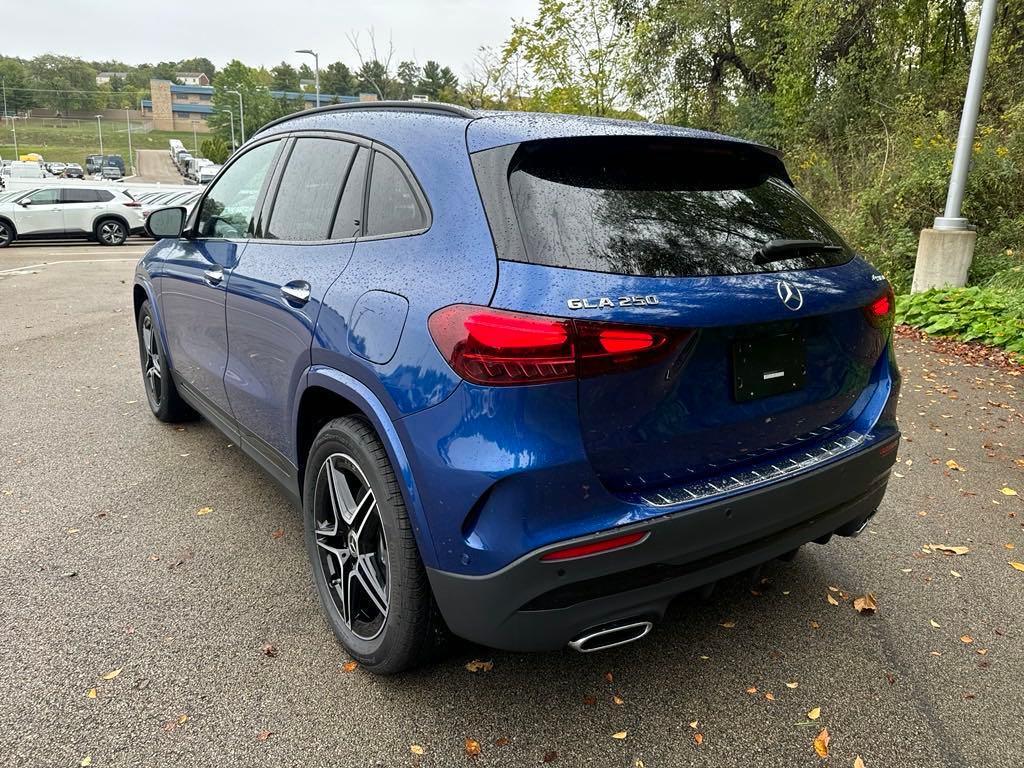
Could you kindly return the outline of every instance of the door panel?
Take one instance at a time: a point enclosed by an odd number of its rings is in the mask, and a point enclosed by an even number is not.
[[[235,268],[252,232],[252,222],[283,141],[277,140],[256,146],[237,157],[203,199],[191,236],[180,239],[165,257],[160,300],[170,361],[174,371],[211,405],[230,415],[230,406],[224,387],[224,375],[228,353],[228,341],[225,320],[225,297],[229,274]]]
[[[20,236],[47,234],[55,236],[61,236],[65,230],[63,215],[63,206],[60,202],[58,188],[36,190],[28,197],[32,204],[18,208],[15,224]]]
[[[362,156],[369,152],[350,142],[328,137],[300,137],[294,141],[286,161],[282,162],[258,228],[263,239],[251,241],[229,280],[226,310],[229,356],[224,382],[233,412],[245,440],[285,473],[295,471],[286,465],[297,463],[291,426],[293,399],[301,375],[310,364],[310,345],[324,295],[346,267],[354,249],[354,239],[330,242],[340,200],[351,193],[361,198],[364,178]]]

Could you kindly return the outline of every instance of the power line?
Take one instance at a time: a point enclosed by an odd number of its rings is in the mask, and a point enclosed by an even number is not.
[[[73,94],[88,94],[109,96],[116,95],[140,94],[149,93],[147,89],[138,88],[129,90],[116,91],[92,90],[58,89],[23,88],[8,86],[6,90],[11,91],[33,92],[42,93]]]

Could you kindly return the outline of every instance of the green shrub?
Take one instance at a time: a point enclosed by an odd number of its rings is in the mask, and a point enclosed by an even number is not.
[[[926,333],[953,337],[963,341],[978,341],[989,345],[1003,348],[1019,356],[1024,356],[1024,292],[994,287],[973,286],[959,289],[936,289],[916,294],[905,294],[897,297],[896,322],[918,328]]]

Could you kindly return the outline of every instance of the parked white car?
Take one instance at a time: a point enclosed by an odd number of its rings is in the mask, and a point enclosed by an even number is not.
[[[105,245],[113,246],[124,244],[129,235],[143,231],[144,221],[141,204],[124,191],[100,187],[75,186],[41,187],[5,197],[0,201],[0,249],[17,240],[84,238],[94,239]]]

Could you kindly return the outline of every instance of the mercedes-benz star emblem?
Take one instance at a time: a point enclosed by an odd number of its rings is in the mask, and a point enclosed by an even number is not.
[[[787,281],[780,279],[777,283],[777,294],[784,305],[789,309],[793,311],[797,311],[802,308],[803,302],[803,295],[799,288]]]

